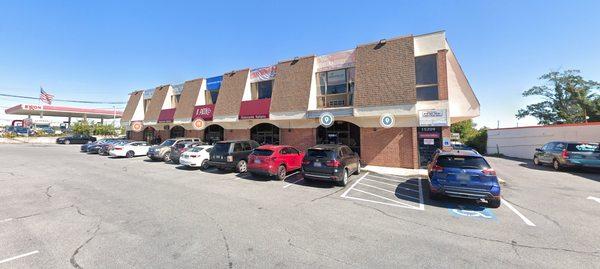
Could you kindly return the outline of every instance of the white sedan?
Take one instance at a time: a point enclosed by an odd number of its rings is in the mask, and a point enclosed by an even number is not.
[[[208,169],[208,164],[209,154],[213,146],[206,146],[202,145],[204,146],[199,146],[191,148],[183,153],[180,158],[180,164],[190,167],[199,167],[202,169]]]
[[[114,148],[109,151],[109,154],[114,157],[125,157],[130,158],[136,156],[145,156],[147,153],[150,147],[146,142],[130,142],[130,143],[118,145],[115,145]]]

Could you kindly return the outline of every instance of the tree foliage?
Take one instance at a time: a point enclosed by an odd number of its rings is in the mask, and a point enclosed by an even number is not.
[[[118,130],[112,125],[107,125],[100,123],[89,123],[86,121],[79,121],[71,124],[71,132],[75,134],[98,135],[117,135]]]
[[[551,72],[540,77],[539,79],[545,81],[544,85],[535,86],[523,92],[524,97],[536,96],[541,97],[542,101],[529,105],[525,108],[518,111],[516,115],[518,119],[528,116],[532,116],[537,118],[539,124],[545,125],[559,123],[578,123],[586,121],[586,116],[589,117],[589,121],[600,121],[600,97],[597,92],[600,88],[600,83],[590,80],[585,80],[580,74],[580,70],[567,70],[562,72]]]
[[[461,138],[461,142],[468,146],[476,149],[479,153],[485,154],[487,147],[487,128],[485,127],[479,129],[475,129],[476,125],[471,119],[455,123],[451,125],[451,133],[459,133]]]

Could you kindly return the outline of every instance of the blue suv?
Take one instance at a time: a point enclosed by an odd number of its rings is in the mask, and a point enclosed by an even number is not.
[[[442,196],[446,196],[470,199],[484,199],[488,202],[488,206],[492,208],[497,208],[501,205],[500,191],[500,187],[496,173],[482,156],[476,152],[465,150],[455,150],[446,152],[442,151],[435,154],[432,161],[428,166],[429,182],[429,194],[431,199],[438,199]]]

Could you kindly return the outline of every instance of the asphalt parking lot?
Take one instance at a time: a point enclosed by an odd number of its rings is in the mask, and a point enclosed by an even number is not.
[[[103,157],[80,153],[77,145],[0,145],[0,268],[224,268],[321,267],[396,268],[404,266],[419,267],[459,267],[598,268],[600,261],[600,174],[585,171],[555,172],[549,167],[539,167],[522,160],[488,158],[498,173],[507,182],[503,187],[503,205],[497,209],[486,208],[483,204],[458,199],[428,200],[425,179],[364,172],[351,178],[349,185],[344,188],[324,183],[305,183],[299,174],[290,175],[284,182],[252,178],[248,175],[182,168],[178,165],[149,161],[144,157],[128,159]]]

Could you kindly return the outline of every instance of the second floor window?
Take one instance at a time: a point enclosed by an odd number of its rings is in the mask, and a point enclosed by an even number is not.
[[[181,95],[179,94],[177,95],[173,95],[171,100],[172,104],[172,108],[176,108],[180,100]]]
[[[205,92],[205,96],[206,104],[216,104],[219,92],[219,89],[215,89],[217,90],[206,90]]]
[[[251,84],[252,99],[254,100],[261,99],[270,99],[272,94],[273,82],[273,80],[266,80],[268,81],[264,81],[256,82]]]
[[[144,99],[143,102],[143,106],[144,112],[147,112],[148,107],[150,100],[151,99]]]
[[[345,69],[341,69],[317,73],[318,99],[318,106],[322,108],[335,107],[352,106],[353,100],[355,69],[353,68],[347,68]]]
[[[438,91],[437,64],[437,54],[433,54],[416,57],[415,61],[416,89],[417,101],[439,100]]]

